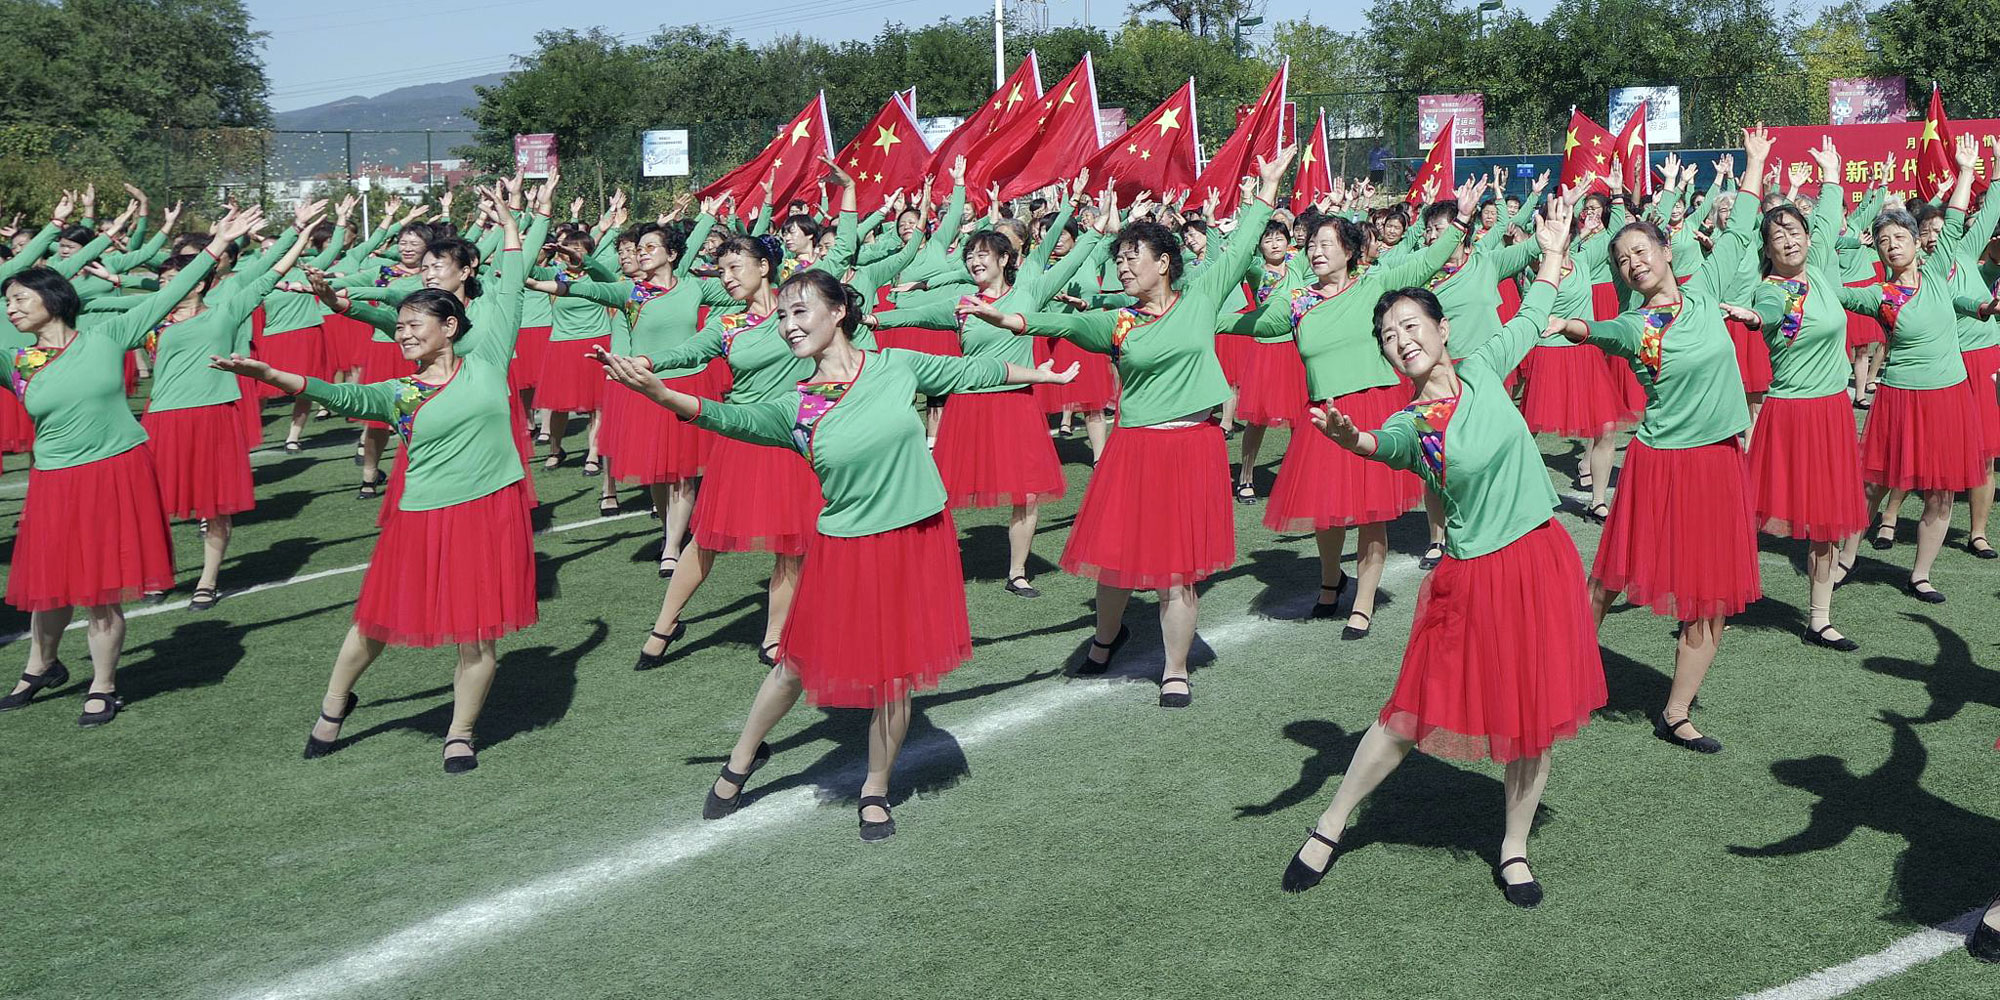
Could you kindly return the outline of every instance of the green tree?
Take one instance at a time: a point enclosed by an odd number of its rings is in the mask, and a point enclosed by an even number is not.
[[[1928,99],[1929,83],[1935,81],[1943,90],[1947,113],[1955,117],[1985,117],[2000,113],[2000,22],[2000,5],[1987,0],[1894,0],[1869,15],[1869,28],[1880,44],[1882,73],[1907,76],[1915,106]]]

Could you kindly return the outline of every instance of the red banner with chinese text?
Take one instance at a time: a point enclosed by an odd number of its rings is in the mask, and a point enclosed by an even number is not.
[[[1822,180],[1807,152],[1830,134],[1843,160],[1843,177],[1839,179],[1852,206],[1861,191],[1875,182],[1885,183],[1891,192],[1910,199],[1918,198],[1918,142],[1926,123],[1920,121],[1889,124],[1775,127],[1768,130],[1773,140],[1772,164],[1780,169],[1780,184],[1786,186],[1796,177],[1805,191],[1814,192]],[[1980,177],[1990,179],[1994,149],[2000,141],[2000,119],[1952,120],[1953,134],[1974,136],[1981,146]]]

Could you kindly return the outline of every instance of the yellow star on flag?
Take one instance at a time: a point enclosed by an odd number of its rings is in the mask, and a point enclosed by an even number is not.
[[[1142,161],[1149,161],[1151,157],[1151,153],[1149,149],[1140,152],[1139,157]]]
[[[1570,150],[1577,147],[1581,144],[1577,136],[1576,130],[1572,128],[1568,131],[1564,151],[1565,157]]]
[[[1177,129],[1181,127],[1178,121],[1179,107],[1174,107],[1166,110],[1159,120],[1155,123],[1159,129],[1159,134],[1163,136],[1169,129]]]
[[[800,139],[806,137],[809,131],[809,125],[804,119],[795,124],[790,134],[791,141],[794,143]]]
[[[1305,151],[1301,160],[1301,166],[1310,166],[1317,161],[1315,149],[1310,144]]]
[[[883,149],[886,153],[891,146],[902,141],[895,133],[893,126],[878,126],[878,137],[871,145]]]
[[[1590,140],[1593,145],[1601,145],[1602,136],[1598,135],[1592,135]]]
[[[1017,81],[1012,87],[1006,102],[1007,107],[1011,108],[1016,103],[1024,99],[1020,84]]]
[[[1128,153],[1136,154],[1139,150],[1139,147],[1135,144],[1128,144]]]
[[[1639,130],[1635,130],[1632,135],[1627,148],[1635,151],[1641,148],[1642,142],[1642,138]]]
[[[1924,144],[1941,141],[1937,120],[1927,118],[1919,141]]]
[[[1074,92],[1076,85],[1075,83],[1071,83],[1060,100],[1062,104],[1075,103]]]

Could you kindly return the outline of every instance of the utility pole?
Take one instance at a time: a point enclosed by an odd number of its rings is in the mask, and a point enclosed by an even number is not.
[[[993,28],[994,32],[994,85],[996,90],[1003,86],[1006,79],[1003,30],[1004,22],[1004,0],[994,0]]]
[[[1487,12],[1500,10],[1504,7],[1503,0],[1483,0],[1477,6],[1478,22],[1478,36],[1483,40]]]
[[[1246,28],[1256,27],[1265,22],[1261,16],[1252,16],[1239,19],[1234,27],[1234,37],[1235,51],[1238,58],[1242,58],[1244,53],[1244,32]]]

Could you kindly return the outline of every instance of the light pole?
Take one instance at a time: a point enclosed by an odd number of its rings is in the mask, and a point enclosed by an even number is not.
[[[1239,19],[1235,26],[1234,33],[1235,51],[1239,58],[1243,57],[1244,41],[1244,29],[1258,26],[1265,22],[1261,16],[1252,16]]]
[[[1003,31],[1004,17],[1003,0],[994,0],[993,27],[994,34],[995,90],[1004,85],[1006,74],[1005,68]]]
[[[1480,38],[1483,39],[1485,22],[1487,12],[1501,10],[1504,5],[1503,0],[1483,0],[1478,5],[1477,10],[1479,21],[1478,29]]]

